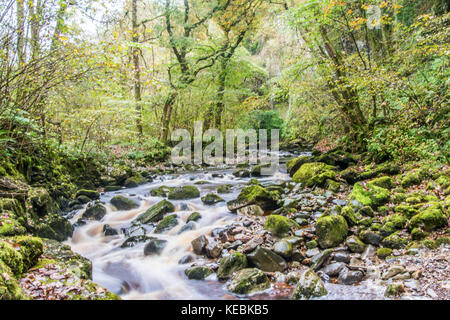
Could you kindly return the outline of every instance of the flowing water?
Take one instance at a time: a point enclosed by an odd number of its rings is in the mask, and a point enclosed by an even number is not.
[[[181,258],[192,252],[191,241],[201,235],[208,235],[213,229],[231,224],[237,215],[229,213],[225,201],[212,206],[204,205],[200,198],[176,201],[171,201],[175,206],[179,224],[165,234],[151,235],[151,227],[149,236],[155,236],[160,239],[169,240],[161,255],[144,256],[144,242],[130,248],[121,248],[121,244],[128,238],[123,233],[113,236],[104,236],[102,230],[105,223],[117,230],[128,227],[135,218],[163,198],[150,196],[150,190],[162,186],[174,186],[193,185],[200,181],[206,181],[210,183],[197,185],[202,196],[210,192],[215,192],[219,185],[232,184],[231,192],[220,196],[226,201],[235,199],[244,185],[251,178],[237,178],[232,175],[232,168],[206,172],[188,172],[183,174],[160,176],[150,183],[134,188],[105,193],[100,196],[107,209],[107,213],[101,221],[88,221],[83,225],[76,228],[71,239],[67,241],[74,251],[91,260],[93,267],[93,281],[126,299],[233,299],[238,297],[230,295],[226,288],[226,284],[211,276],[204,281],[188,280],[183,271],[189,266],[177,263]],[[328,299],[348,299],[373,298],[380,295],[376,286],[346,286],[327,284],[329,292]],[[109,202],[114,195],[123,195],[139,203],[139,208],[127,211],[117,211]],[[203,217],[196,221],[196,229],[177,234],[190,214],[196,210]],[[282,165],[279,171],[272,176],[259,178],[260,182],[278,183],[291,179]],[[249,298],[262,299],[284,298],[287,296],[277,296],[271,288],[269,291]],[[71,220],[72,224],[76,222],[84,210],[80,210]],[[193,255],[198,263],[205,258]]]

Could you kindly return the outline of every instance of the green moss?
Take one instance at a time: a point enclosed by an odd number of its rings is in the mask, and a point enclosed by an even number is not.
[[[410,229],[419,227],[426,231],[430,231],[437,228],[447,226],[447,218],[444,213],[440,208],[433,207],[429,207],[420,213],[411,218],[410,223]]]
[[[199,189],[197,187],[188,185],[186,186],[178,187],[174,189],[171,190],[168,195],[168,198],[172,200],[180,200],[198,198],[200,195]]]
[[[268,289],[270,286],[270,282],[266,274],[260,270],[255,268],[247,268],[239,271],[233,276],[232,280],[227,287],[231,292],[238,294],[248,294]]]
[[[221,197],[216,194],[212,193],[208,193],[208,194],[202,197],[201,198],[202,202],[207,205],[212,205],[220,202],[224,202],[224,198],[223,200]]]
[[[92,200],[96,200],[100,198],[100,193],[95,190],[94,190],[80,189],[82,190],[78,190],[75,196],[77,198],[80,196],[85,196]]]
[[[207,277],[213,273],[213,271],[211,268],[203,266],[197,266],[185,270],[185,272],[186,276],[190,279],[199,280],[203,280]]]
[[[177,215],[175,214],[173,214],[166,217],[159,222],[154,231],[154,233],[162,233],[171,229],[177,225],[178,225]]]
[[[385,296],[388,297],[394,297],[399,296],[406,291],[405,290],[403,283],[390,283],[388,287],[385,292]]]
[[[382,236],[386,237],[390,235],[396,231],[396,227],[395,226],[392,222],[388,221],[389,222],[384,223],[381,227],[379,231]]]
[[[155,188],[150,191],[150,195],[154,197],[167,197],[170,191],[171,191],[176,188],[173,187],[161,186],[156,188]]]
[[[344,206],[341,211],[341,215],[345,218],[349,226],[354,226],[358,224],[358,219],[354,211],[352,206],[347,206]]]
[[[411,186],[417,185],[421,183],[425,176],[425,171],[421,169],[415,169],[405,174],[401,181],[401,186],[405,188],[407,188]]]
[[[376,208],[388,202],[390,197],[390,193],[389,190],[376,186],[369,184],[364,186],[360,183],[356,183],[353,188],[351,195],[351,198],[356,200],[364,206],[369,206],[373,208]]]
[[[333,180],[335,179],[337,174],[334,170],[335,168],[326,164],[318,162],[314,162],[312,163],[306,163],[301,166],[293,176],[293,181],[297,183],[301,183],[304,187],[321,186],[325,186],[325,184],[328,179]]]
[[[84,219],[93,220],[100,220],[106,215],[106,211],[107,212],[105,207],[99,203],[96,203],[95,205],[89,206],[83,214],[82,216]]]
[[[391,198],[392,203],[397,204],[404,202],[406,200],[407,196],[405,193],[394,193]]]
[[[292,159],[286,163],[286,166],[287,170],[291,177],[295,174],[300,167],[305,163],[309,162],[314,158],[307,156],[300,156],[302,157]]]
[[[231,189],[231,185],[227,184],[228,185],[220,185],[217,189],[217,193],[222,194],[230,193],[231,192],[230,187]]]
[[[16,219],[12,218],[5,218],[1,220],[0,221],[0,237],[3,236],[12,236],[24,234],[26,233],[26,228],[19,222]]]
[[[438,248],[438,246],[437,242],[431,239],[425,239],[420,242],[423,246],[424,246],[429,249],[434,249]]]
[[[37,262],[39,257],[43,254],[43,243],[41,239],[36,237],[24,236],[19,236],[14,238],[16,245],[18,245],[21,254],[23,258],[24,266],[26,270],[32,266]]]
[[[419,212],[418,209],[415,208],[409,205],[399,205],[394,208],[394,212],[399,213],[403,215],[408,218],[410,218],[417,214]]]
[[[7,264],[5,264],[0,258],[0,300],[21,300],[30,299],[23,292],[20,285],[14,276],[11,270]]]
[[[392,189],[395,185],[394,181],[391,177],[385,176],[383,176],[375,179],[369,182],[373,185],[387,189]]]
[[[276,208],[277,204],[277,200],[280,198],[278,191],[270,191],[263,187],[259,185],[251,185],[243,188],[238,197],[237,201],[248,204],[256,204],[260,206],[264,210],[268,210]]]
[[[192,212],[194,213],[190,214],[186,221],[186,223],[187,223],[191,221],[196,221],[200,219],[201,219],[201,214],[198,212]]]
[[[318,243],[321,248],[328,248],[336,246],[344,240],[348,232],[348,226],[346,221],[344,217],[340,215],[332,215],[319,218],[316,224],[316,234],[318,238]]]
[[[234,252],[234,253],[228,256],[221,259],[220,262],[219,268],[217,272],[217,276],[221,279],[225,279],[229,277],[234,273],[238,271],[247,267],[247,257],[241,253],[239,252]]]
[[[9,267],[13,274],[19,275],[26,270],[23,257],[18,250],[17,250],[9,243],[5,241],[0,241],[0,261],[2,261]]]
[[[133,201],[132,200],[120,195],[116,195],[118,196],[115,196],[110,200],[111,204],[115,206],[118,210],[131,210],[139,207],[139,205]]]
[[[398,214],[398,213],[391,216],[387,217],[383,219],[383,222],[391,222],[394,226],[394,227],[399,229],[405,227],[407,220],[402,214]]]
[[[384,259],[392,254],[393,250],[390,248],[379,248],[376,253],[376,254],[379,258]]]
[[[356,253],[362,253],[364,250],[366,246],[359,238],[353,235],[353,236],[348,237],[345,244],[346,244],[350,251]]]
[[[394,233],[389,236],[383,239],[382,241],[382,245],[385,247],[391,248],[394,249],[400,249],[407,245],[407,240],[399,236],[398,233]]]
[[[284,236],[290,231],[291,227],[296,226],[296,222],[284,216],[278,215],[269,215],[267,218],[264,226],[266,230],[270,231],[273,234],[277,236]]]
[[[140,173],[136,173],[131,177],[127,178],[124,183],[124,186],[127,188],[134,188],[144,183],[145,181]]]
[[[170,213],[175,211],[175,209],[174,205],[170,202],[166,200],[163,200],[154,205],[145,212],[137,217],[135,221],[138,222],[145,224],[147,223],[156,222],[160,221],[163,218],[166,213]]]
[[[373,209],[369,206],[362,206],[358,211],[359,214],[363,216],[372,217],[374,217],[374,213]]]
[[[419,228],[413,228],[411,232],[411,236],[413,240],[421,240],[427,237],[429,233],[422,230]]]

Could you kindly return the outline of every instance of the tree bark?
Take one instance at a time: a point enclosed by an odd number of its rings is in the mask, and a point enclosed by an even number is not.
[[[142,99],[141,94],[140,64],[139,57],[139,50],[136,46],[139,40],[138,32],[137,11],[137,0],[132,0],[132,41],[134,44],[132,52],[133,59],[134,73],[133,82],[134,92],[134,96],[136,108],[136,126],[138,133],[139,137],[143,137],[142,116],[142,107],[141,103]]]

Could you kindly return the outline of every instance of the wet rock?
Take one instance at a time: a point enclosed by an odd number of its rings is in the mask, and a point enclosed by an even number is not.
[[[190,254],[183,256],[178,262],[178,264],[186,264],[192,262],[194,259],[195,258],[191,255]]]
[[[164,218],[163,217],[166,213],[170,213],[175,211],[175,209],[174,205],[170,202],[166,200],[163,200],[158,203],[154,205],[145,212],[137,217],[135,221],[145,224],[153,222],[157,222]]]
[[[293,181],[297,183],[301,183],[305,187],[321,186],[325,186],[327,180],[334,180],[337,174],[334,167],[323,163],[317,162],[303,164],[296,172],[293,177]]]
[[[260,270],[255,268],[247,268],[236,272],[227,288],[230,291],[237,294],[248,294],[265,290],[270,288],[270,282],[266,274]]]
[[[83,219],[92,220],[100,220],[106,215],[107,211],[105,207],[99,203],[97,203],[93,205],[87,207],[86,211],[83,213],[82,217]]]
[[[190,279],[199,280],[203,280],[207,277],[213,273],[213,271],[211,268],[204,266],[196,266],[185,270],[185,272],[186,276]]]
[[[369,230],[365,230],[360,233],[360,237],[364,243],[370,244],[376,246],[377,246],[381,243],[382,239],[381,234],[380,236],[379,232]]]
[[[269,168],[271,166],[270,162],[269,164],[265,164],[257,165],[251,168],[251,175],[255,177],[260,177],[262,174],[262,169],[265,168]]]
[[[87,197],[91,200],[97,200],[100,198],[100,194],[99,192],[95,190],[91,190],[81,189],[82,190],[78,190],[75,196],[77,198],[81,196],[83,196]]]
[[[208,194],[202,197],[201,198],[202,202],[207,205],[213,205],[224,201],[221,197],[216,194],[212,193],[208,193]]]
[[[284,240],[278,241],[276,242],[273,247],[273,251],[277,254],[285,258],[287,258],[291,257],[293,252],[293,248],[292,244],[288,241],[283,239]]]
[[[320,254],[320,250],[317,248],[311,248],[313,249],[308,249],[305,254],[306,254],[307,257],[310,258],[316,255]]]
[[[178,221],[176,213],[171,215],[167,216],[160,221],[156,227],[154,231],[155,234],[162,233],[168,231],[177,225],[178,225]]]
[[[145,256],[152,255],[159,255],[163,250],[166,246],[168,241],[166,240],[164,240],[153,238],[145,245],[144,250],[144,254]]]
[[[252,251],[260,245],[264,243],[264,239],[258,236],[256,236],[246,243],[239,248],[239,251],[243,253],[247,253]]]
[[[358,253],[362,253],[364,250],[366,246],[360,239],[353,235],[349,237],[348,237],[345,243],[351,252]]]
[[[156,188],[155,188],[150,191],[150,195],[154,197],[167,197],[170,191],[174,189],[174,187],[161,186]]]
[[[129,210],[134,209],[139,207],[140,206],[133,201],[123,196],[119,195],[117,195],[111,199],[110,203],[119,210]]]
[[[269,215],[266,219],[265,223],[264,228],[269,231],[273,234],[277,236],[282,236],[287,235],[291,228],[292,227],[296,225],[295,221],[292,220],[284,216],[278,215]]]
[[[116,191],[121,189],[122,187],[115,185],[108,185],[110,186],[105,186],[104,189],[105,192],[111,192]]]
[[[385,296],[388,297],[397,297],[403,294],[405,291],[404,285],[400,283],[391,283],[387,288],[385,292]]]
[[[180,234],[184,232],[194,230],[196,229],[196,225],[194,221],[190,221],[188,222],[184,225],[181,228],[178,232],[178,234]]]
[[[132,236],[128,238],[121,244],[121,248],[126,248],[133,247],[139,243],[144,242],[152,238],[145,235],[135,235],[137,236]]]
[[[291,236],[283,238],[283,240],[290,242],[292,246],[295,246],[301,243],[302,239],[302,238],[294,236]]]
[[[405,239],[401,237],[396,233],[395,233],[383,239],[381,243],[385,247],[393,249],[400,249],[404,247],[407,243],[407,239]]]
[[[286,261],[282,257],[270,250],[262,247],[258,247],[257,249],[247,255],[248,260],[254,265],[258,268],[264,271],[269,272],[283,271],[287,266]]]
[[[222,185],[218,186],[217,191],[217,193],[222,194],[226,194],[231,192],[231,185],[227,184],[228,185]]]
[[[278,206],[277,202],[280,197],[278,191],[271,191],[259,185],[250,185],[242,189],[238,197],[235,201],[230,201],[229,204],[230,204],[229,209],[232,208],[238,209],[242,207],[254,204],[258,205],[264,210],[272,210],[277,208]]]
[[[386,280],[400,274],[407,272],[405,268],[403,266],[399,265],[393,265],[388,268],[385,273],[383,273],[382,279],[385,280]]]
[[[118,231],[110,226],[111,225],[105,224],[102,231],[105,236],[110,236],[117,235],[118,233]]]
[[[198,212],[192,212],[194,213],[190,214],[186,221],[187,223],[199,220],[202,217],[200,213]]]
[[[264,212],[260,206],[256,205],[251,205],[241,208],[237,209],[237,213],[243,215],[250,215],[263,216],[264,214]]]
[[[219,268],[217,272],[217,275],[219,279],[225,279],[231,277],[233,273],[234,273],[238,271],[247,267],[247,257],[241,253],[239,252],[234,252],[234,253],[228,256],[221,259]]]
[[[364,277],[364,276],[363,272],[359,271],[352,271],[347,268],[344,268],[339,274],[339,282],[345,285],[351,285],[360,282]]]
[[[234,174],[232,175],[239,178],[243,178],[250,177],[250,171],[246,169],[241,169],[243,168],[239,169],[239,168],[235,170],[234,170],[232,174]]]
[[[351,258],[349,254],[346,252],[335,252],[333,256],[333,260],[337,262],[342,262],[347,264],[349,263]]]
[[[315,255],[311,258],[311,269],[315,271],[319,269],[328,259],[331,255],[333,251],[332,249],[327,249]]]
[[[308,299],[313,297],[317,297],[324,296],[328,293],[322,281],[319,277],[313,270],[309,269],[301,273],[296,287],[291,295],[291,299],[296,300],[304,299]]]
[[[209,242],[207,238],[203,235],[197,238],[193,240],[192,240],[191,244],[193,248],[194,253],[198,254],[196,255],[201,255],[205,253],[205,251],[206,247]]]
[[[371,258],[375,256],[376,252],[376,248],[374,246],[370,245],[368,245],[365,249],[361,256],[362,261],[363,260],[366,260]]]
[[[190,186],[188,185],[186,186],[178,187],[171,190],[168,195],[168,199],[175,200],[181,200],[197,198],[201,195],[198,188],[194,186]]]
[[[336,246],[342,242],[345,238],[348,232],[348,226],[345,218],[339,215],[328,216],[322,217],[317,220],[316,227],[316,234],[318,238],[318,243],[321,248],[328,248]]]
[[[80,203],[83,204],[89,203],[92,200],[88,197],[83,195],[79,195],[81,196],[78,196],[76,200]]]
[[[206,245],[205,250],[207,257],[214,259],[219,257],[221,255],[222,247],[218,242],[212,241]]]
[[[322,268],[321,271],[330,277],[335,277],[339,275],[341,271],[345,268],[345,263],[341,262],[334,262],[336,263],[332,263]]]

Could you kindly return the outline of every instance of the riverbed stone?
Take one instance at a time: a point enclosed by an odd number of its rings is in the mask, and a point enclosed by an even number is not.
[[[184,225],[182,226],[178,232],[178,234],[180,234],[184,232],[191,231],[196,229],[196,225],[194,221],[190,221],[188,222]]]
[[[171,190],[168,195],[168,199],[173,200],[183,200],[196,198],[200,197],[200,192],[198,188],[194,186],[186,185],[187,186],[177,187]]]
[[[240,193],[237,199],[236,198],[236,203],[241,204],[236,210],[242,207],[254,204],[258,205],[264,210],[272,210],[278,207],[277,201],[280,199],[278,191],[270,191],[263,187],[259,185],[251,185],[243,188]]]
[[[110,202],[112,202],[110,203],[119,210],[129,210],[134,209],[139,207],[139,205],[133,201],[132,200],[120,195],[117,195],[112,198]]]
[[[209,242],[206,236],[202,235],[198,237],[191,241],[191,244],[193,248],[194,253],[198,254],[196,255],[201,255],[205,253],[205,251],[206,247]]]
[[[269,215],[266,219],[266,221],[264,225],[264,228],[269,231],[273,234],[277,236],[281,237],[288,234],[292,227],[296,226],[296,225],[295,221],[284,216],[278,215]]]
[[[268,272],[272,272],[281,271],[285,270],[287,266],[286,261],[282,257],[270,250],[262,247],[258,247],[257,249],[247,255],[248,260],[259,269]]]
[[[345,285],[352,285],[361,281],[364,277],[364,275],[362,271],[356,270],[349,270],[348,268],[344,268],[339,274],[339,282]]]
[[[349,237],[348,237],[346,241],[346,244],[350,251],[356,253],[362,253],[364,250],[366,246],[359,238],[353,235]]]
[[[236,272],[233,277],[231,281],[227,287],[229,291],[238,294],[248,294],[265,290],[270,288],[270,282],[266,274],[260,270],[255,268],[246,268]]]
[[[320,252],[318,253],[313,256],[312,256],[310,265],[311,269],[315,271],[317,270],[326,262],[333,252],[333,249],[327,249]]]
[[[208,193],[208,194],[202,197],[201,198],[202,202],[207,205],[213,205],[222,202],[224,202],[224,199],[223,199],[219,196],[216,194],[212,193]]]
[[[264,212],[260,206],[256,205],[250,205],[237,209],[237,213],[243,215],[250,215],[263,216],[264,214]]]
[[[318,297],[327,295],[327,291],[322,281],[318,275],[312,270],[308,268],[308,270],[302,272],[300,276],[296,287],[291,295],[291,299],[294,300],[308,299],[314,297]]]
[[[145,245],[144,250],[144,254],[145,256],[154,255],[159,255],[163,250],[166,246],[168,242],[167,240],[153,238]]]
[[[86,211],[83,213],[82,217],[83,219],[92,220],[100,220],[106,215],[107,211],[105,207],[99,203],[97,203],[87,207]]]
[[[111,236],[118,235],[118,231],[110,226],[111,225],[105,224],[103,227],[102,231],[105,236]]]
[[[341,262],[334,262],[336,263],[332,263],[322,268],[321,271],[326,274],[330,277],[335,277],[339,275],[341,271],[346,267],[345,263]]]
[[[154,233],[162,233],[168,231],[177,225],[178,225],[178,221],[177,216],[176,214],[171,214],[162,219],[155,228]]]
[[[283,239],[281,240],[276,242],[273,247],[273,251],[277,254],[285,258],[289,258],[292,256],[293,252],[293,247],[291,243],[291,242],[288,241]]]
[[[232,174],[234,176],[239,178],[243,178],[250,177],[250,171],[246,169],[241,168],[237,168],[239,169],[234,170]]]
[[[247,267],[248,263],[247,262],[247,257],[243,254],[239,252],[235,252],[230,255],[226,257],[223,257],[220,261],[219,269],[217,271],[217,275],[219,279],[226,279],[230,277],[236,272]]]
[[[185,275],[190,279],[199,280],[203,280],[213,273],[215,272],[209,267],[203,266],[195,266],[185,270]]]
[[[316,225],[316,234],[318,238],[318,243],[321,248],[327,248],[334,247],[341,243],[345,238],[348,232],[348,226],[346,221],[344,217],[340,215],[332,215],[330,216],[325,216],[318,219]]]
[[[145,212],[136,218],[136,221],[144,224],[153,222],[157,222],[163,219],[164,215],[167,213],[171,213],[175,211],[175,209],[174,205],[170,202],[166,200],[163,200],[154,205]]]

